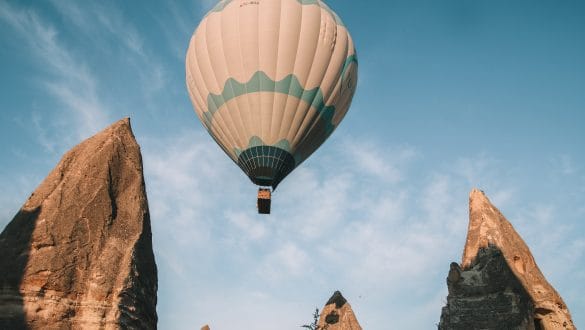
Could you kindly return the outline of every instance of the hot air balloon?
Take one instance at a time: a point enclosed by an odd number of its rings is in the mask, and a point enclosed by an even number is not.
[[[270,187],[275,190],[280,182],[315,151],[331,134],[340,123],[350,106],[357,84],[357,55],[351,36],[339,16],[321,0],[222,0],[202,20],[192,36],[186,55],[186,81],[189,94],[198,117],[205,128],[227,155],[241,168],[254,184],[261,186],[258,198],[259,213],[270,213]]]

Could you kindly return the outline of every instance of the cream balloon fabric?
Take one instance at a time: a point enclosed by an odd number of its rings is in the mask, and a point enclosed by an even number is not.
[[[353,42],[345,26],[340,19],[322,0],[222,0],[204,18],[192,36],[186,57],[186,78],[188,91],[198,117],[214,139],[256,184],[276,187],[281,180],[310,155],[326,140],[343,118],[349,108],[357,83],[357,58]]]

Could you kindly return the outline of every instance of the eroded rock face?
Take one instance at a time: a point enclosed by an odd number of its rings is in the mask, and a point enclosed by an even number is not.
[[[320,330],[362,330],[350,305],[338,290],[337,290],[325,305],[321,312],[318,324]]]
[[[120,329],[155,329],[157,320],[156,309],[157,273],[153,252],[149,214],[144,182],[140,150],[131,131],[129,119],[120,121],[78,145],[65,154],[60,162],[29,198],[0,236],[0,329]]]
[[[459,330],[482,329],[534,330],[534,308],[530,298],[508,266],[501,252],[498,248],[492,246],[480,249],[473,263],[467,269],[462,270],[457,263],[452,263],[447,280],[449,291],[447,305],[443,308],[439,329],[455,329]]]
[[[469,329],[470,324],[460,327],[463,321],[475,317],[477,322],[490,319],[494,323],[470,328],[501,329],[575,329],[568,309],[559,294],[547,281],[539,269],[528,247],[519,235],[498,209],[494,207],[482,191],[475,189],[470,193],[470,218],[462,265],[452,264],[447,281],[449,289],[449,295],[441,317],[440,329]],[[511,314],[505,315],[504,310],[508,310]],[[491,304],[494,308],[484,309]],[[524,320],[529,320],[527,325]]]

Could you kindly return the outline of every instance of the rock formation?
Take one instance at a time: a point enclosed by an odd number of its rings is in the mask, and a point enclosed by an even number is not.
[[[534,308],[529,296],[509,268],[501,251],[494,245],[487,248],[481,248],[474,262],[463,271],[457,263],[452,263],[447,280],[449,291],[449,295],[447,299],[447,306],[443,308],[439,329],[459,329],[463,330],[476,329],[501,329],[520,330],[535,329]]]
[[[470,193],[470,219],[466,243],[461,267],[453,262],[447,280],[449,294],[447,298],[447,305],[443,308],[439,329],[575,329],[567,307],[558,293],[547,281],[539,269],[527,245],[497,208],[493,206],[483,192],[475,189]]]
[[[78,145],[65,154],[59,163],[28,199],[0,236],[0,329],[155,329],[157,320],[156,309],[157,273],[152,247],[151,231],[140,150],[131,130],[129,119],[124,119]]]
[[[201,330],[210,330],[210,327],[207,325],[206,325],[202,327]]]
[[[321,312],[318,324],[318,330],[362,330],[350,305],[340,292],[337,290],[327,302]]]

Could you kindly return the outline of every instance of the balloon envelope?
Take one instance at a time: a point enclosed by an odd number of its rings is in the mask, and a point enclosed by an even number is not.
[[[222,0],[203,19],[191,38],[186,57],[186,78],[188,91],[198,117],[219,146],[236,162],[255,184],[276,187],[291,171],[313,153],[330,135],[344,117],[350,105],[357,83],[357,56],[351,36],[339,17],[321,0]]]

